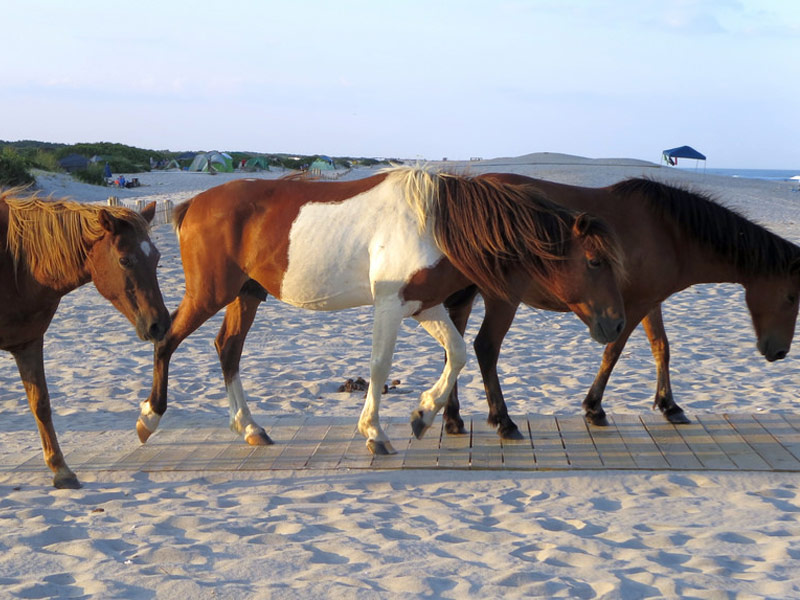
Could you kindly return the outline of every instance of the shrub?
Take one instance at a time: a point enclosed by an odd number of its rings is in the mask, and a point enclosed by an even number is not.
[[[74,172],[73,176],[77,179],[85,183],[106,186],[106,181],[104,175],[104,165],[92,164],[85,169],[79,170]]]
[[[0,155],[0,187],[11,187],[31,184],[35,182],[35,178],[28,172],[28,164],[14,149],[5,147]]]

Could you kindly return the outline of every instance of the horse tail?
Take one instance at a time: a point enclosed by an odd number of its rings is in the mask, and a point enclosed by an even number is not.
[[[550,273],[566,256],[571,236],[571,228],[575,220],[573,212],[546,199],[542,192],[529,185],[507,184],[492,180],[461,177],[440,173],[437,198],[433,205],[433,234],[437,245],[453,265],[478,285],[484,293],[510,300],[513,272],[521,268],[535,278],[548,278]]]
[[[193,200],[191,199],[178,205],[173,209],[172,218],[172,222],[176,233],[180,234],[180,229],[185,218],[187,212]]]

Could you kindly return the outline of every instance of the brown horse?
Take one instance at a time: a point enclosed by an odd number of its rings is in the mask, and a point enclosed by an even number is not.
[[[153,388],[136,427],[143,442],[154,431],[166,409],[169,360],[181,341],[222,308],[228,306],[216,343],[229,400],[231,428],[253,445],[273,443],[249,412],[238,373],[244,341],[260,302],[269,294],[289,304],[315,310],[336,310],[362,305],[375,306],[369,390],[358,428],[375,454],[394,452],[380,425],[378,413],[382,386],[388,375],[400,321],[413,316],[446,349],[449,359],[438,382],[422,395],[419,408],[412,413],[412,431],[420,438],[445,402],[466,359],[465,346],[441,302],[473,281],[503,298],[516,298],[534,280],[580,316],[601,343],[614,340],[625,323],[617,282],[621,253],[609,228],[596,219],[546,201],[531,187],[427,172],[421,169],[399,168],[357,181],[239,180],[213,188],[177,207],[174,217],[186,279],[186,291],[167,335],[156,347]]]
[[[0,193],[0,345],[0,349],[11,352],[16,362],[40,433],[45,461],[54,473],[54,486],[60,488],[77,488],[81,485],[64,460],[52,422],[50,402],[43,365],[43,338],[63,295],[92,280],[99,292],[133,323],[140,339],[157,341],[163,337],[169,326],[169,316],[157,283],[156,270],[159,253],[148,237],[148,224],[155,212],[155,202],[148,205],[141,215],[127,208],[44,200],[33,196],[18,198],[19,188]]]
[[[606,384],[631,332],[641,321],[649,339],[657,368],[657,384],[654,406],[672,423],[688,423],[688,418],[674,400],[669,377],[669,347],[662,320],[661,304],[667,297],[696,283],[733,282],[744,286],[760,353],[769,361],[781,360],[788,353],[794,332],[800,293],[800,248],[717,203],[707,196],[646,179],[630,179],[605,188],[583,188],[544,181],[513,174],[485,174],[487,180],[532,185],[551,200],[603,218],[615,229],[624,249],[628,277],[622,286],[627,322],[620,336],[605,348],[600,369],[583,403],[587,420],[596,425],[607,425],[607,419],[601,403]],[[519,437],[517,427],[509,417],[497,376],[496,365],[501,343],[513,319],[516,308],[486,297],[485,318],[475,343],[489,405],[489,422],[497,426],[501,437]],[[568,308],[544,288],[534,283],[522,296],[522,302],[534,307],[565,312]],[[476,290],[472,288],[447,302],[453,319],[460,331],[464,331]],[[458,432],[463,429],[455,390],[444,412],[448,432]]]

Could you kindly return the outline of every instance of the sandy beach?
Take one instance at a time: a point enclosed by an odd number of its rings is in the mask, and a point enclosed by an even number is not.
[[[0,472],[0,598],[523,598],[800,598],[800,474],[740,472],[614,472],[314,471],[271,473],[78,471],[82,490],[54,490],[48,473]],[[139,446],[134,424],[152,381],[152,346],[138,340],[130,323],[89,285],[65,297],[45,339],[45,363],[58,438],[65,453],[84,446],[116,453]],[[697,285],[671,297],[663,307],[672,350],[671,371],[675,398],[688,415],[726,413],[796,413],[800,370],[797,345],[785,360],[769,364],[758,354],[742,288],[732,285]],[[368,377],[371,307],[332,313],[307,312],[270,299],[261,306],[242,356],[242,379],[255,419],[264,426],[277,417],[310,415],[358,418],[364,397],[336,391],[347,378]],[[575,316],[521,308],[504,344],[498,367],[510,413],[576,414],[599,365],[602,350]],[[800,195],[797,184],[724,177],[626,159],[596,159],[541,153],[521,157],[433,164],[464,173],[509,172],[591,187],[642,175],[704,191],[793,242],[800,243]],[[218,314],[185,341],[172,358],[168,409],[160,428],[226,426],[227,400],[213,341],[222,319]],[[102,203],[112,194],[127,204],[152,201],[178,203],[203,190],[237,177],[280,177],[284,172],[209,174],[173,172],[135,174],[142,187],[121,190],[82,185],[64,176],[38,175],[42,193]],[[401,327],[390,379],[399,379],[401,394],[387,394],[381,408],[384,416],[407,417],[441,369],[441,349],[413,320]],[[611,414],[651,414],[656,369],[641,327],[631,337],[609,383],[603,407]],[[40,450],[39,439],[13,359],[7,353],[0,357],[0,458],[27,456]],[[173,311],[183,294],[183,279],[177,241],[170,224],[156,224],[150,235],[162,254],[158,277],[167,307]],[[487,410],[481,378],[471,347],[483,313],[478,302],[465,337],[471,354],[458,382],[463,414],[483,418]],[[362,178],[376,171],[354,168],[344,178]]]

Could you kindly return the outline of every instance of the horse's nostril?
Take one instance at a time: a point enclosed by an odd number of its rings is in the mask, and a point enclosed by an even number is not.
[[[788,352],[784,351],[780,351],[774,354],[774,360],[781,360],[785,358]]]

